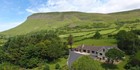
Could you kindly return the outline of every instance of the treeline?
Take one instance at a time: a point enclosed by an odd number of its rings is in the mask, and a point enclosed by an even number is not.
[[[41,32],[31,33],[26,35],[22,35],[9,38],[8,40],[2,48],[1,49],[3,50],[0,50],[0,63],[7,62],[17,65],[21,66],[19,67],[28,68],[33,68],[39,66],[40,64],[50,62],[55,60],[59,58],[64,56],[64,55],[68,54],[68,52],[67,43],[63,42],[62,41],[57,35],[54,31],[39,31]]]
[[[115,23],[125,24],[126,23],[130,23],[128,24],[133,23],[139,23],[140,21],[140,19],[134,19],[136,20],[132,20],[122,21],[118,21]]]
[[[128,31],[128,32],[124,30],[120,31],[119,31],[117,35],[117,38],[118,42],[117,43],[119,48],[124,51],[128,54],[130,55],[136,53],[140,48],[140,40],[137,34],[136,34],[132,31]]]
[[[132,30],[132,32],[138,35],[140,35],[140,30]]]
[[[128,62],[125,67],[126,70],[140,70],[140,58],[137,58],[135,57],[136,55],[140,50],[140,38],[138,37],[139,33],[139,30],[135,30],[129,31],[128,32],[123,30],[121,32],[120,30],[116,36],[118,41],[118,43],[117,41],[118,47],[119,49],[123,50],[126,54],[130,56],[130,60]]]

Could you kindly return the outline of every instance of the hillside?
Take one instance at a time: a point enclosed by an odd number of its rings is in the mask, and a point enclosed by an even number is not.
[[[32,15],[28,17],[26,21],[20,25],[14,28],[0,33],[1,34],[11,36],[25,34],[30,32],[34,32],[42,30],[50,30],[59,29],[64,30],[64,28],[67,29],[67,28],[73,29],[83,29],[83,28],[87,30],[88,31],[92,29],[94,30],[99,29],[115,28],[121,25],[122,24],[117,24],[115,23],[120,23],[124,22],[126,23],[131,22],[128,24],[125,24],[124,27],[126,27],[131,26],[137,28],[135,29],[140,29],[139,26],[140,28],[140,21],[139,23],[140,17],[140,10],[132,10],[134,11],[129,11],[114,13],[107,14],[91,13],[75,12],[60,12],[44,13],[37,13]],[[67,33],[68,32],[71,31],[68,29]],[[134,24],[129,24],[131,23],[133,23]],[[136,21],[137,19],[138,21],[138,22]]]

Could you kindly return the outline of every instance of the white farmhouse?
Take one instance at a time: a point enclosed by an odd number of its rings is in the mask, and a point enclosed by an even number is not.
[[[118,47],[108,46],[90,46],[80,45],[82,46],[78,46],[78,47],[73,49],[73,51],[78,52],[82,54],[83,53],[84,54],[85,52],[86,55],[90,55],[98,59],[102,60],[106,60],[107,59],[105,55],[105,54],[108,50],[113,48],[117,48]]]

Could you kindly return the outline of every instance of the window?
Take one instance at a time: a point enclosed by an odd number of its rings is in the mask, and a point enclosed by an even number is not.
[[[83,50],[83,52],[86,52],[86,50]]]
[[[81,52],[81,49],[78,50]]]
[[[89,53],[90,53],[90,50],[86,51]]]
[[[92,53],[95,53],[95,51],[92,51]]]
[[[105,57],[103,57],[103,60],[105,60]]]
[[[102,55],[102,53],[99,54]]]
[[[95,53],[98,54],[98,52]]]
[[[103,52],[105,52],[105,49],[103,49]]]

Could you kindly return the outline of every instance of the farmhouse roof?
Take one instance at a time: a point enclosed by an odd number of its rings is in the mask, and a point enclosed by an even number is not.
[[[75,49],[82,49],[95,51],[99,51],[104,48],[105,49],[116,48],[118,47],[112,46],[92,46],[83,45],[79,46]]]

